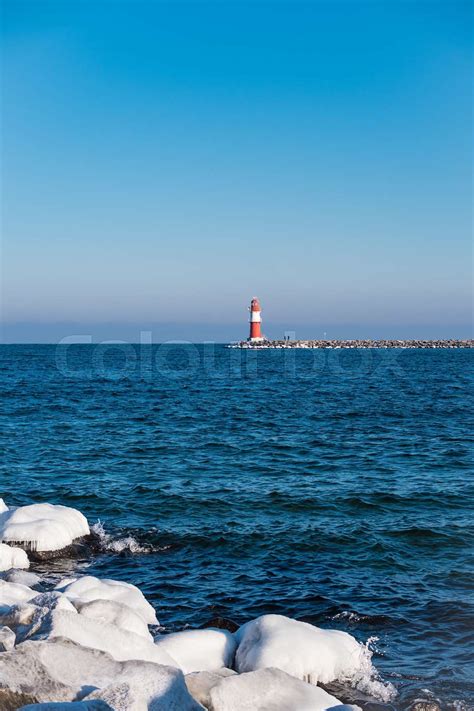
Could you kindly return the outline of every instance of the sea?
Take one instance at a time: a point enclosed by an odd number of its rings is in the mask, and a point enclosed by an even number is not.
[[[100,551],[80,559],[63,558],[32,567],[51,580],[84,573],[137,584],[155,607],[164,632],[199,626],[218,615],[240,624],[265,613],[282,614],[326,628],[344,629],[370,648],[381,679],[398,691],[391,704],[403,710],[416,698],[437,700],[444,709],[474,709],[474,555],[472,413],[472,350],[342,350],[239,350],[216,344],[175,343],[148,345],[112,344],[8,345],[0,346],[1,420],[0,495],[10,507],[44,501],[72,506],[83,512],[101,539]]]

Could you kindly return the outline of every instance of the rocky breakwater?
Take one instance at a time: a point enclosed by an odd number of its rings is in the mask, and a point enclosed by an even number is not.
[[[155,610],[133,583],[86,576],[55,580],[49,575],[47,580],[27,570],[29,563],[27,553],[10,542],[0,546],[0,639],[0,710],[5,711],[61,708],[81,711],[239,711],[354,711],[364,706],[368,711],[388,709],[396,695],[393,687],[381,680],[371,661],[371,652],[350,635],[341,631],[324,629],[280,615],[263,615],[237,628],[225,619],[221,627],[190,629],[168,634],[158,621]],[[80,513],[70,509],[62,514],[65,520],[75,521],[68,535],[74,542],[79,529],[87,536]],[[63,550],[68,551],[67,539],[55,529],[55,516],[42,518],[41,529],[47,540],[50,526]],[[38,536],[30,529],[31,540],[38,542]],[[331,691],[331,684],[342,692],[337,695]],[[221,624],[218,617],[211,623]]]
[[[312,339],[310,340],[266,340],[255,343],[245,341],[229,344],[228,348],[255,349],[286,349],[291,348],[314,349],[428,349],[441,349],[474,348],[474,339],[460,340],[455,339],[435,340],[402,340],[388,339],[376,340],[366,339],[344,340],[322,340]]]

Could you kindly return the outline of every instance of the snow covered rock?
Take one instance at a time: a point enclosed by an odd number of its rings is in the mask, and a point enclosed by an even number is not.
[[[129,607],[121,603],[114,600],[105,600],[99,599],[86,602],[73,599],[72,601],[75,607],[80,614],[91,619],[94,619],[114,625],[124,630],[130,631],[147,639],[153,641],[152,636],[149,631],[148,626],[141,616]]]
[[[102,701],[93,700],[89,701],[67,702],[54,702],[34,704],[29,704],[20,708],[19,711],[114,711],[109,705]]]
[[[7,626],[0,626],[0,652],[12,650],[15,646],[16,636],[12,629]]]
[[[34,704],[29,704],[20,708],[19,711],[114,711],[109,705],[102,701],[92,700],[90,701],[68,702],[54,702]]]
[[[192,698],[188,691],[181,671],[166,666],[146,665],[154,668],[147,674],[142,665],[138,664],[134,669],[127,670],[127,674],[108,686],[93,692],[86,697],[87,700],[97,699],[103,700],[115,711],[201,711],[203,707]]]
[[[188,690],[195,700],[202,704],[205,708],[209,708],[211,704],[210,693],[211,688],[221,682],[224,677],[235,675],[235,671],[227,668],[223,668],[215,671],[194,672],[186,675],[185,680]]]
[[[2,498],[0,498],[0,514],[6,511],[8,511],[8,507],[7,506]]]
[[[17,604],[28,601],[35,597],[38,593],[35,591],[24,585],[16,583],[11,583],[0,579],[0,613],[3,609]]]
[[[265,615],[243,625],[235,634],[239,646],[236,653],[235,668],[240,672],[247,672],[270,667],[276,667],[299,679],[315,684],[319,682],[326,683],[335,680],[352,679],[370,664],[369,652],[350,635],[342,631],[321,629],[309,624],[278,615]]]
[[[136,709],[156,708],[150,703],[160,690],[172,700],[176,698],[183,701],[182,706],[170,704],[169,708],[194,710],[197,706],[190,703],[182,674],[179,670],[147,662],[134,660],[122,662],[114,660],[111,655],[98,650],[84,647],[64,639],[51,641],[27,641],[16,647],[13,651],[0,654],[0,709],[16,709],[22,704],[58,701],[75,701],[87,699],[98,689],[112,693],[111,688],[123,683],[128,685],[126,692],[128,700],[133,693],[137,699],[140,688],[142,706]],[[167,709],[166,704],[155,709]],[[5,702],[10,699],[10,706]]]
[[[41,578],[37,574],[24,570],[13,569],[1,573],[0,577],[7,582],[18,583],[28,587],[37,589],[41,587]]]
[[[161,649],[150,640],[132,632],[126,631],[114,625],[73,612],[55,609],[45,616],[38,630],[30,637],[31,639],[52,640],[63,638],[71,640],[83,646],[109,653],[116,661],[139,660],[153,662],[178,668],[178,663],[163,649]]]
[[[27,550],[42,552],[49,551],[57,551],[68,547],[77,539],[89,535],[90,531],[86,518],[74,508],[44,503],[3,510],[0,514],[0,541],[19,545]]]
[[[24,550],[10,546],[4,543],[0,543],[0,571],[5,571],[14,568],[18,568],[27,569],[30,565],[27,555]]]
[[[169,654],[176,660],[185,674],[202,671],[211,671],[232,665],[236,647],[236,643],[232,634],[226,630],[220,629],[199,629],[197,630],[187,630],[171,634],[160,635],[155,638],[155,645]]]
[[[146,599],[141,591],[134,585],[120,581],[105,579],[101,579],[91,576],[85,576],[78,578],[68,578],[61,581],[55,589],[62,592],[73,601],[83,603],[95,600],[113,600],[127,606],[143,618],[146,624],[158,624],[154,609]]]
[[[358,708],[343,705],[335,698],[322,689],[297,679],[278,669],[270,668],[224,678],[210,689],[210,700],[209,711],[330,711],[348,711]]]

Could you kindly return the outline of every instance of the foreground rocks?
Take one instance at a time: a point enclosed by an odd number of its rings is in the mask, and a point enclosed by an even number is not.
[[[155,610],[139,589],[130,583],[88,576],[65,578],[54,585],[27,571],[28,557],[14,542],[26,549],[30,557],[39,550],[56,553],[75,545],[78,537],[90,536],[87,522],[79,511],[47,504],[9,509],[0,499],[0,536],[11,541],[0,549],[4,565],[22,566],[0,572],[0,711],[23,709],[42,711],[195,711],[338,711],[357,710],[359,706],[342,704],[337,695],[322,688],[319,684],[343,681],[355,688],[368,688],[384,702],[393,694],[393,688],[380,682],[371,661],[371,653],[345,632],[326,630],[279,615],[264,615],[238,628],[233,621],[221,618],[210,619],[203,628],[153,636],[151,629],[159,625]]]

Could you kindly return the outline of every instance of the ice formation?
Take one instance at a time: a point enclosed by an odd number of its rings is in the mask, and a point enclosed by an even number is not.
[[[212,687],[209,693],[211,703],[208,708],[212,711],[312,711],[344,711],[355,710],[359,707],[342,705],[336,698],[320,688],[304,682],[276,668],[267,668],[256,671],[226,677]]]
[[[202,671],[211,671],[232,665],[236,644],[235,640],[232,634],[226,630],[208,628],[210,629],[187,630],[171,634],[161,635],[155,638],[156,646],[164,650],[176,660],[185,674]]]
[[[19,603],[27,602],[33,598],[38,594],[37,592],[24,585],[16,583],[11,583],[0,579],[0,609],[10,607]]]
[[[368,650],[357,642],[350,634],[336,630],[326,630],[279,615],[263,615],[243,625],[235,634],[239,646],[236,653],[235,666],[238,672],[247,672],[270,667],[276,667],[299,679],[315,684],[319,682],[327,683],[334,680],[353,679],[367,664]]]
[[[159,711],[196,711],[200,708],[187,691],[182,673],[177,669],[137,660],[121,662],[114,660],[109,654],[64,640],[52,642],[28,641],[23,643],[13,651],[0,654],[0,708],[2,708],[3,691],[7,692],[10,703],[17,698],[20,704],[27,703],[25,697],[33,703],[64,702],[84,700],[84,704],[102,700],[109,703],[115,711],[142,711],[147,708]]]
[[[146,661],[178,667],[177,663],[165,650],[160,648],[151,641],[142,636],[122,629],[112,624],[89,618],[75,612],[59,610],[53,610],[45,618],[40,628],[34,635],[33,639],[54,640],[61,638],[69,639],[81,645],[106,652],[119,662],[133,659]]]
[[[158,624],[154,609],[146,599],[141,591],[134,585],[120,581],[105,579],[101,580],[92,576],[85,576],[80,578],[68,578],[63,580],[56,586],[56,590],[63,592],[67,597],[76,603],[83,603],[98,600],[112,600],[128,607],[143,619],[146,624]]]
[[[108,623],[116,626],[123,630],[130,631],[147,639],[153,641],[147,625],[143,618],[128,606],[114,600],[105,600],[99,599],[85,602],[75,599],[73,603],[80,614],[86,617]]]
[[[29,566],[29,561],[27,555],[24,550],[10,546],[4,543],[0,543],[0,571],[5,571],[14,568],[27,569]]]
[[[16,508],[6,509],[0,513],[0,541],[7,543],[14,543],[31,550],[42,552],[59,550],[72,544],[77,539],[90,534],[90,530],[86,518],[80,512],[75,509],[59,505],[54,505],[47,503],[41,503]]]

